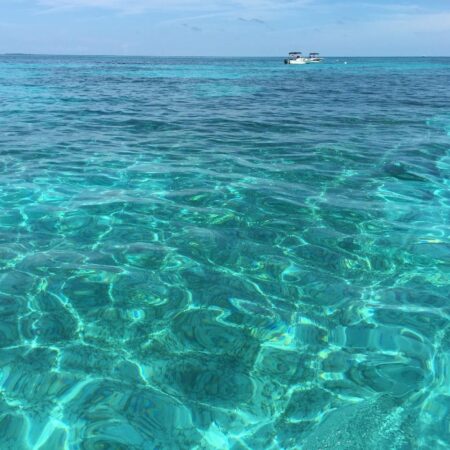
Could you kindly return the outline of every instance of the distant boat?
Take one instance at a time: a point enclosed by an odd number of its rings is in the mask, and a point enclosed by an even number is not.
[[[308,59],[310,63],[319,63],[323,61],[323,58],[321,58],[319,53],[317,52],[311,52]]]
[[[290,52],[288,58],[284,60],[285,64],[307,64],[307,62],[308,58],[304,57],[301,52]]]
[[[311,52],[308,57],[304,57],[301,52],[290,52],[289,57],[284,60],[285,65],[286,64],[300,64],[319,63],[323,61],[323,58],[320,57],[319,53],[315,52]]]

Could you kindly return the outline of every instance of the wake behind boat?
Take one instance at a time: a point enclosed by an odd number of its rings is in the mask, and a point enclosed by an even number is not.
[[[321,58],[319,53],[315,52],[311,52],[308,57],[304,57],[301,52],[290,52],[289,57],[284,60],[285,65],[286,64],[300,64],[319,63],[323,61],[323,58]]]

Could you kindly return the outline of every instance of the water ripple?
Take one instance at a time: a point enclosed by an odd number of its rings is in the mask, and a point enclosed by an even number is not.
[[[0,366],[0,447],[6,449],[204,449],[313,449],[448,448],[450,399],[448,394],[450,257],[449,214],[450,127],[448,77],[449,59],[348,59],[348,64],[332,59],[317,67],[290,68],[273,59],[226,59],[0,56]]]

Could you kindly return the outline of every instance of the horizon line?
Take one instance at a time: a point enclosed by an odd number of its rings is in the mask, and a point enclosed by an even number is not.
[[[0,56],[67,56],[90,57],[138,57],[161,58],[242,58],[285,58],[287,55],[172,55],[138,54],[94,54],[72,53],[47,53],[9,52],[0,53]],[[380,55],[325,55],[321,54],[322,57],[327,58],[450,58],[450,55]]]

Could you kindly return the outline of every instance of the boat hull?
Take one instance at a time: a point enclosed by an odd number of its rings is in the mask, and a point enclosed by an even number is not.
[[[299,58],[295,59],[285,59],[285,64],[301,65],[308,64],[315,64],[322,63],[323,60],[321,59],[300,58]]]
[[[297,59],[289,59],[285,60],[285,62],[286,64],[299,65],[307,64],[307,62],[306,58],[299,58]]]

